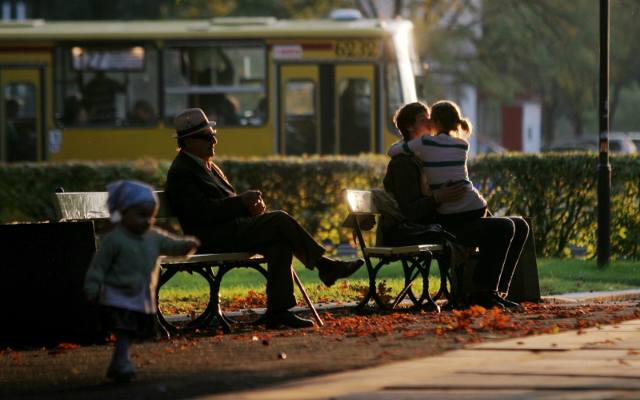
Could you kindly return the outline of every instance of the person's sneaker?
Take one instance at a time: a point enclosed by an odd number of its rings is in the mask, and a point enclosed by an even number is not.
[[[265,324],[268,329],[276,329],[282,326],[293,328],[307,328],[312,327],[316,324],[311,320],[302,318],[289,311],[285,311],[270,313],[268,310],[265,316]]]
[[[135,367],[131,361],[127,361],[122,363],[118,363],[112,362],[109,366],[106,376],[109,379],[119,383],[127,383],[131,381],[136,375],[136,371]]]
[[[344,278],[348,277],[358,270],[365,262],[361,259],[353,261],[342,261],[330,259],[331,258],[322,257],[318,263],[319,277],[322,282],[328,287],[332,286],[338,279]]]
[[[483,307],[487,309],[490,309],[495,307],[504,310],[505,306],[502,301],[496,293],[490,292],[478,292],[470,294],[467,302],[470,305],[478,305]]]

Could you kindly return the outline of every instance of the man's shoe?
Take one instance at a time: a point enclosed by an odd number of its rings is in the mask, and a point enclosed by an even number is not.
[[[319,278],[327,287],[331,286],[339,279],[348,277],[358,270],[364,263],[364,261],[360,259],[353,261],[339,261],[324,257],[318,262]]]
[[[116,363],[112,362],[109,367],[106,374],[107,378],[114,381],[118,383],[128,383],[134,378],[136,374],[136,370],[134,365],[129,361],[121,363]]]
[[[496,293],[490,292],[477,292],[471,294],[468,299],[468,305],[478,305],[483,307],[487,309],[496,308],[503,310],[505,309],[505,305],[503,303],[501,298]]]
[[[312,320],[301,318],[289,311],[284,311],[272,313],[270,314],[268,310],[265,316],[265,322],[267,329],[276,329],[282,326],[293,328],[309,328],[315,326],[314,322]]]

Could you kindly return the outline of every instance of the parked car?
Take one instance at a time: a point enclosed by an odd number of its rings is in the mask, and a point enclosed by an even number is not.
[[[636,153],[640,147],[640,132],[611,132],[609,135],[609,148],[611,152],[628,153]]]
[[[625,154],[636,153],[640,147],[640,133],[633,133],[611,132],[609,135],[609,151],[613,153],[621,153]],[[577,140],[564,142],[562,143],[556,144],[545,149],[542,151],[590,151],[599,152],[599,144],[597,138],[583,139],[585,138]]]

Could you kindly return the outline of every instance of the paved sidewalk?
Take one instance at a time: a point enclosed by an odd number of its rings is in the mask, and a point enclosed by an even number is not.
[[[223,395],[201,397],[205,399],[258,399],[262,400],[311,399],[546,399],[640,399],[640,320],[632,320],[618,324],[556,334],[525,337],[481,344],[436,356],[385,365],[378,367],[300,380],[269,388]]]

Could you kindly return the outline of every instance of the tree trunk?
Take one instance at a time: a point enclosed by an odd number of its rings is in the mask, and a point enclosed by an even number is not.
[[[542,148],[548,147],[552,145],[554,139],[555,121],[555,107],[552,102],[543,102],[542,107],[543,107],[542,112]]]
[[[394,3],[394,8],[393,17],[399,17],[402,15],[403,1],[401,0],[395,0]]]
[[[583,134],[583,128],[584,130],[583,122],[582,118],[579,112],[575,111],[577,112],[572,113],[572,116],[574,128],[574,133],[576,137],[581,138]]]

